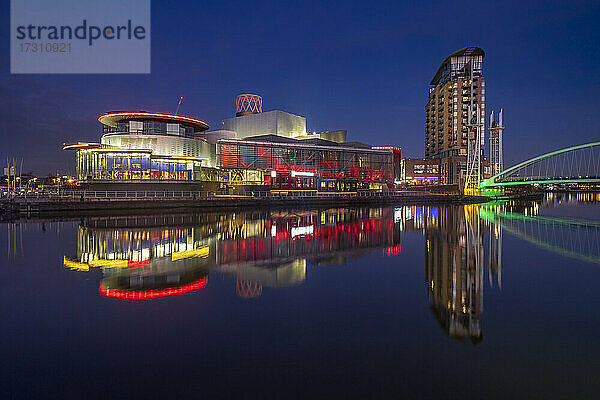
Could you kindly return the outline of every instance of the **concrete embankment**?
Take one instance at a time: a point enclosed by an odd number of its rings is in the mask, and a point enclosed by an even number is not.
[[[216,210],[223,208],[232,208],[295,207],[328,207],[373,206],[423,204],[439,205],[444,204],[468,204],[486,202],[489,198],[476,196],[467,196],[456,194],[428,194],[408,195],[394,194],[396,195],[366,197],[362,196],[313,196],[307,197],[285,196],[253,197],[217,196],[201,198],[178,197],[168,198],[45,198],[18,198],[1,200],[0,209],[5,218],[9,216],[38,215],[67,215],[88,214],[103,211],[157,210],[170,211],[185,209]]]

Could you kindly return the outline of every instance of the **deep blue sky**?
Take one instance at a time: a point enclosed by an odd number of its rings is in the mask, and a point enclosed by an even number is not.
[[[258,2],[152,1],[152,73],[148,75],[9,75],[9,3],[3,0],[0,16],[0,118],[2,125],[0,165],[5,164],[6,156],[25,157],[24,169],[41,173],[74,171],[73,154],[60,151],[61,142],[82,140],[99,141],[100,131],[97,115],[114,109],[144,109],[149,111],[174,112],[179,95],[186,97],[179,113],[203,119],[216,129],[224,118],[233,116],[235,95],[246,92],[263,95],[263,110],[281,109],[307,117],[308,131],[347,129],[351,140],[402,147],[405,156],[423,156],[424,112],[429,82],[445,55],[471,44],[485,49],[484,71],[487,81],[487,112],[503,106],[505,110],[505,163],[509,165],[546,151],[600,139],[598,117],[600,110],[600,1],[531,2],[513,1],[486,2],[432,1],[420,4],[395,2]]]

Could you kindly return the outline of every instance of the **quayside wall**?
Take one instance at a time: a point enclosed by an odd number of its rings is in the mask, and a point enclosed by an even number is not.
[[[290,192],[292,193],[255,193],[247,195],[216,195],[208,193],[179,191],[171,192],[72,192],[13,197],[0,200],[0,213],[5,218],[16,215],[47,214],[57,215],[64,214],[92,213],[99,211],[158,210],[166,211],[184,209],[252,208],[273,207],[329,207],[428,204],[466,204],[486,202],[490,198],[478,196],[466,196],[458,194],[429,194],[421,192],[401,192],[387,193],[381,192],[353,194],[332,193],[324,194]]]

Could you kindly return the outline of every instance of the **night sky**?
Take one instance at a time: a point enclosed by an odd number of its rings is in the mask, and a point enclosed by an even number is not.
[[[0,12],[0,117],[2,133],[0,165],[5,165],[7,156],[24,158],[24,170],[41,174],[74,172],[74,154],[60,150],[64,141],[100,141],[100,126],[96,117],[106,111],[131,109],[174,113],[179,95],[186,97],[179,113],[204,120],[213,128],[219,128],[222,119],[234,116],[236,94],[255,93],[263,96],[263,110],[280,109],[307,117],[308,131],[348,129],[348,140],[402,147],[404,157],[422,157],[424,153],[424,108],[431,78],[446,55],[465,46],[480,46],[485,50],[486,112],[504,107],[506,129],[504,138],[505,166],[542,153],[567,146],[600,140],[600,26],[600,1],[529,2],[519,1],[480,2],[436,1],[403,4],[399,2],[259,2],[152,1],[152,73],[148,75],[10,75],[9,50],[10,2],[3,0]]]

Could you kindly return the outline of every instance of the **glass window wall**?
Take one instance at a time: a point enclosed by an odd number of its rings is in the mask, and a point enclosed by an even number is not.
[[[79,150],[76,157],[77,177],[81,180],[169,180],[186,181],[199,179],[201,175],[201,161],[195,160],[183,160],[164,158],[153,158],[149,153],[101,152],[85,150]]]

